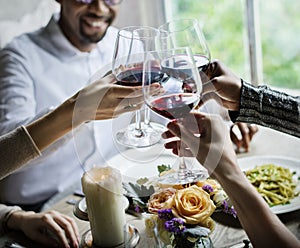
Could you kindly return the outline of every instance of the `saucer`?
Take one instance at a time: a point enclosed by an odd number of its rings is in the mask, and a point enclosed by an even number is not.
[[[82,220],[88,221],[89,220],[88,218],[87,207],[85,198],[84,198],[80,200],[75,204],[73,211],[74,215],[78,218]],[[128,209],[129,205],[129,203],[128,199],[124,196],[122,197],[124,210]]]
[[[134,248],[138,245],[140,238],[139,232],[138,231],[135,227],[131,225],[127,225],[128,230],[126,230],[126,238],[125,236],[126,243],[123,243],[119,245],[111,247],[105,247],[108,248],[122,248],[126,247],[130,248]],[[82,237],[81,242],[79,247],[82,248],[101,248],[101,247],[93,245],[93,242],[91,230],[89,230],[83,234]]]

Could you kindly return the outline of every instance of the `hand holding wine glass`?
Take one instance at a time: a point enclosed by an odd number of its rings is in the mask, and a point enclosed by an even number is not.
[[[143,89],[145,102],[152,110],[162,116],[171,120],[175,119],[179,121],[182,118],[189,114],[199,102],[202,89],[201,79],[191,50],[188,46],[183,48],[177,48],[161,51],[151,51],[146,53],[143,76]],[[185,164],[182,160],[179,167],[178,173],[166,175],[163,179],[166,184],[181,184],[190,183],[203,178],[205,176],[201,173],[193,173],[187,169]],[[161,88],[159,92],[153,90],[151,86],[154,82],[159,82]]]

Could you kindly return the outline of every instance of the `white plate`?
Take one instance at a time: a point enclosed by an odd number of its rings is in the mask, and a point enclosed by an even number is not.
[[[137,179],[146,177],[149,178],[153,178],[158,176],[158,171],[157,166],[163,164],[169,165],[172,167],[177,163],[178,157],[172,154],[163,147],[163,145],[159,145],[150,148],[136,149],[129,149],[117,155],[108,161],[107,160],[107,164],[112,167],[119,169],[123,176],[123,180],[128,181],[136,181]]]
[[[129,181],[134,182],[138,179],[146,177],[151,180],[157,178],[159,174],[158,170],[158,166],[163,164],[168,165],[172,168],[177,169],[179,164],[179,160],[178,156],[173,155],[169,150],[166,150],[162,144],[160,144],[150,148],[136,149],[130,149],[123,152],[117,155],[108,161],[107,160],[107,164],[112,167],[117,168],[121,171],[124,181]],[[199,163],[194,159],[185,159],[189,169],[201,169]]]
[[[270,163],[287,168],[289,168],[292,172],[296,171],[296,175],[293,177],[297,180],[300,176],[300,161],[296,159],[284,157],[276,156],[254,156],[250,157],[246,157],[238,159],[238,162],[240,166],[243,171],[254,168],[257,165],[261,165]],[[294,211],[300,209],[300,196],[297,197],[291,200],[289,204],[273,206],[271,209],[275,214],[280,214],[289,212]],[[298,191],[300,191],[300,183],[298,179],[298,185],[296,189]]]

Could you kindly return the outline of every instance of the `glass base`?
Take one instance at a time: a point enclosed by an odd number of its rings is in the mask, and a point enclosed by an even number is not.
[[[121,130],[116,133],[116,139],[118,143],[124,146],[134,148],[142,148],[151,146],[157,144],[161,139],[161,135],[165,128],[163,125],[156,123],[151,122],[149,125],[145,125],[143,122],[141,130],[136,129],[136,127],[135,123],[131,124],[126,128]]]
[[[189,184],[194,183],[198,181],[202,181],[208,178],[209,176],[206,170],[188,170],[183,174],[185,175],[180,174],[178,170],[171,172],[159,177],[158,182],[159,183],[165,185],[178,185]]]
[[[125,243],[123,243],[119,245],[111,247],[104,247],[107,248],[130,248],[134,248],[138,245],[140,238],[139,232],[138,231],[135,227],[131,225],[127,225],[128,230],[127,228],[125,235]],[[82,248],[105,248],[103,247],[97,246],[93,244],[93,241],[92,234],[91,230],[89,230],[83,234],[82,237],[81,242],[79,247]]]

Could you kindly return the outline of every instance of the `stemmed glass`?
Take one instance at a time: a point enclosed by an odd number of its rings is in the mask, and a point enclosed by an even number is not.
[[[206,39],[203,33],[199,23],[196,19],[179,19],[172,21],[168,22],[159,27],[160,35],[159,44],[159,48],[163,50],[172,48],[181,47],[186,47],[186,46],[190,47],[194,56],[195,62],[200,72],[209,64],[211,60],[211,56],[210,51],[208,47]]]
[[[154,111],[160,115],[171,120],[175,119],[178,121],[190,113],[199,102],[202,89],[201,79],[194,58],[192,51],[189,47],[183,47],[160,51],[160,50],[147,52],[145,58],[143,76],[143,90],[145,103]],[[186,165],[183,160],[182,152],[180,152],[181,147],[178,147],[180,159],[179,169],[174,173],[168,173],[158,180],[167,184],[182,184],[191,183],[206,178],[207,174],[200,171],[194,171],[188,170]],[[158,90],[155,90],[153,83],[159,83],[160,86]]]
[[[203,71],[207,67],[211,60],[211,55],[206,39],[198,21],[195,19],[179,19],[168,22],[164,24],[159,27],[159,38],[157,44],[156,43],[157,48],[162,50],[175,48],[180,47],[190,47],[193,55],[194,60],[200,74],[204,76]],[[182,157],[180,166],[186,167],[184,158]]]
[[[145,26],[132,26],[121,29],[118,33],[112,64],[112,71],[118,81],[118,84],[128,86],[142,86],[142,75],[145,52],[154,49],[159,32],[157,29]],[[124,129],[117,132],[116,137],[117,141],[121,144],[128,147],[147,147],[155,144],[160,141],[162,131],[159,124],[155,125],[159,128],[156,129],[152,126],[149,125],[149,119],[144,120],[145,125],[144,126],[141,120],[141,109],[135,112],[135,123],[130,125]]]

